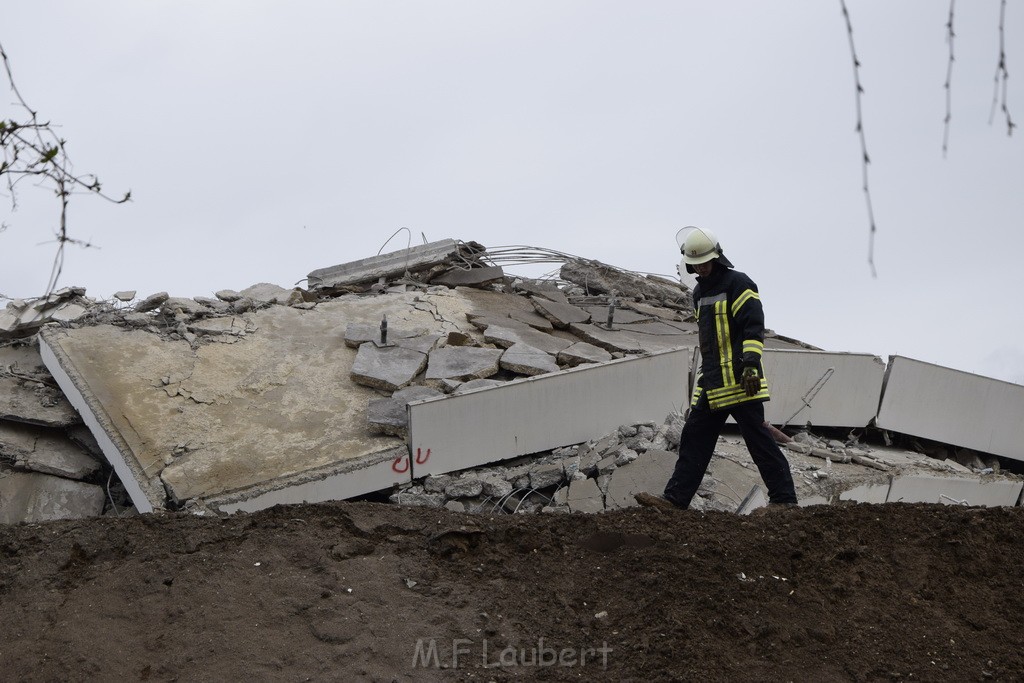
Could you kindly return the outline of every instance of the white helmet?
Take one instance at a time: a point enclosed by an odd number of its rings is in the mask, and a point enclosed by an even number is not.
[[[705,263],[717,258],[723,266],[732,267],[731,263],[724,256],[723,250],[716,236],[711,231],[691,226],[687,226],[678,232],[676,238],[683,256],[683,261],[688,271],[692,272],[689,266]]]

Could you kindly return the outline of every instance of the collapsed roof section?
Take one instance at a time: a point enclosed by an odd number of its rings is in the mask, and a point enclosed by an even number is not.
[[[685,408],[697,339],[689,290],[668,279],[640,275],[558,252],[509,247],[488,250],[477,243],[445,240],[309,273],[307,289],[261,284],[239,292],[223,290],[213,299],[181,299],[159,293],[130,305],[91,302],[77,321],[46,326],[39,334],[40,352],[57,383],[88,425],[140,511],[200,504],[225,512],[260,509],[275,504],[348,498],[527,454],[587,442],[629,423],[657,422]],[[767,416],[773,424],[864,428],[877,417],[886,364],[873,355],[826,352],[770,332],[764,361],[773,386]],[[631,454],[601,455],[607,463],[573,485],[581,501],[595,492],[625,504],[640,464],[618,477],[618,494],[609,494],[610,470],[645,454],[646,445]],[[504,276],[500,263],[560,260],[559,280],[536,281]],[[564,463],[550,463],[527,478],[530,485],[569,475]],[[7,336],[31,334],[45,320],[29,315],[25,326],[8,321]],[[1024,402],[1023,389],[1005,400]]]

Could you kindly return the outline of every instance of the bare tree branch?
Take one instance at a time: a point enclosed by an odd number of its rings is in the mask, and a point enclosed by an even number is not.
[[[954,60],[954,10],[955,0],[950,0],[949,14],[946,26],[947,30],[947,42],[949,46],[949,57],[947,67],[946,79],[944,84],[946,107],[946,113],[944,121],[944,129],[942,150],[944,159],[947,155],[951,116],[951,82]]]
[[[58,136],[49,122],[41,122],[36,111],[29,106],[16,86],[8,56],[0,44],[0,53],[9,86],[15,97],[15,105],[24,112],[23,120],[0,120],[0,149],[3,155],[0,161],[0,175],[4,178],[13,208],[17,209],[17,185],[27,178],[34,178],[42,185],[52,188],[60,205],[58,225],[54,231],[58,246],[46,291],[47,295],[54,290],[63,266],[64,249],[67,244],[75,244],[85,247],[93,245],[69,236],[66,222],[71,195],[82,193],[93,194],[117,204],[129,201],[131,197],[130,191],[119,199],[103,194],[99,179],[93,174],[76,175],[66,150],[66,141]],[[0,226],[0,232],[8,226]]]
[[[1007,103],[1007,90],[1008,72],[1006,64],[1005,43],[1005,20],[1006,0],[1002,0],[1000,8],[999,33],[999,56],[996,69],[992,107],[989,124],[993,123],[998,99],[1001,92],[1001,109],[1006,118],[1008,136],[1012,136],[1013,129],[1016,125],[1012,120]]]
[[[869,231],[869,245],[868,262],[871,268],[873,278],[877,276],[873,258],[876,227],[869,184],[868,169],[871,160],[868,154],[863,123],[861,98],[864,91],[860,79],[860,65],[855,48],[852,25],[845,0],[840,0],[841,7],[847,29],[853,66],[855,89],[856,113],[857,118],[856,129],[860,139],[862,156],[863,189],[865,196],[870,226]]]

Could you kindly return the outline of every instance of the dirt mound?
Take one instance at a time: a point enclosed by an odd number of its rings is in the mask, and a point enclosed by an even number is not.
[[[777,511],[757,517],[634,509],[598,515],[483,516],[369,503],[290,506],[226,518],[164,515],[0,527],[0,671],[19,680],[566,680],[1018,680],[1024,673],[1024,510],[913,505],[826,507]]]

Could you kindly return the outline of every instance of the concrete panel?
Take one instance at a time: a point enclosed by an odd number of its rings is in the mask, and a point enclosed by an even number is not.
[[[230,496],[209,498],[206,502],[216,510],[227,513],[256,511],[280,504],[312,503],[351,498],[373,491],[383,490],[410,480],[409,455],[404,445],[384,452],[350,462],[331,471],[323,470],[306,473],[300,477],[284,478],[258,490],[245,490]]]
[[[978,476],[948,477],[919,474],[894,477],[886,502],[959,504],[965,502],[972,506],[1015,506],[1022,490],[1022,482],[1005,479],[988,479]]]
[[[168,495],[178,503],[194,498],[219,499],[244,491],[260,497],[312,472],[329,477],[349,461],[361,461],[405,444],[401,438],[367,433],[366,405],[381,394],[352,382],[350,371],[357,352],[345,344],[344,331],[350,323],[373,323],[385,312],[396,327],[435,329],[439,334],[458,329],[451,321],[464,320],[471,304],[454,292],[443,296],[415,293],[368,297],[340,297],[309,311],[278,305],[247,315],[256,330],[233,344],[209,343],[190,344],[144,331],[101,325],[74,329],[52,328],[41,331],[42,358],[58,383],[82,415],[141,513],[165,506]],[[388,486],[391,480],[368,477],[367,486]],[[346,491],[350,497],[376,488]],[[398,473],[407,481],[411,472]]]
[[[38,473],[2,472],[0,476],[0,524],[32,523],[65,519],[75,519],[99,515],[102,511],[105,498],[104,490],[99,486]]]
[[[1024,460],[1024,386],[981,376],[899,356],[891,356],[876,424],[881,428],[1013,459]]]
[[[307,279],[310,288],[327,288],[377,280],[381,277],[399,276],[405,272],[441,262],[459,252],[458,244],[454,240],[446,239],[439,241],[410,247],[402,250],[312,271],[308,274]]]
[[[879,504],[887,502],[891,485],[889,481],[877,483],[865,483],[850,489],[843,491],[839,494],[839,500],[844,501],[851,501],[859,503],[868,503]]]
[[[764,371],[769,383],[770,400],[765,406],[766,420],[773,424],[780,425],[787,421],[794,426],[809,423],[821,427],[865,427],[876,415],[886,366],[879,357],[869,354],[845,353],[803,350],[765,349],[763,359]],[[820,386],[815,395],[814,388]],[[804,404],[805,397],[810,406]]]
[[[499,387],[485,388],[448,397],[409,403],[410,447],[414,455],[413,472],[415,477],[454,471],[597,438],[625,424],[647,421],[661,422],[671,412],[685,406],[687,399],[687,378],[693,349],[681,348],[640,357],[616,360],[602,365],[585,366],[511,382]]]

